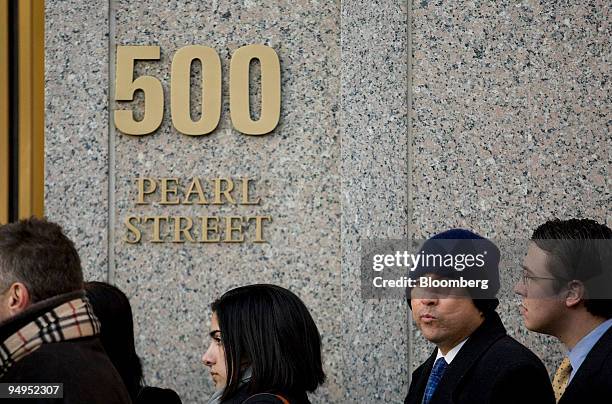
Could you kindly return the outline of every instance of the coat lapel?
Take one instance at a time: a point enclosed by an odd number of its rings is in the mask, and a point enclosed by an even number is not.
[[[599,373],[601,368],[604,364],[606,358],[612,349],[612,328],[609,328],[593,347],[586,357],[571,381],[558,404],[566,402],[574,402],[573,397],[579,398],[584,392],[589,390],[593,381],[593,377]]]
[[[406,403],[416,403],[420,404],[422,401],[428,379],[434,364],[437,353],[437,349],[435,349],[428,359],[421,365],[419,369],[415,372],[414,377],[409,388],[410,392],[405,402]],[[410,397],[410,400],[407,399]]]
[[[450,403],[455,402],[454,397],[469,373],[471,368],[479,361],[481,356],[486,352],[493,343],[506,335],[506,331],[497,313],[491,312],[480,327],[474,331],[452,362],[446,370],[435,393],[432,398],[432,403]]]

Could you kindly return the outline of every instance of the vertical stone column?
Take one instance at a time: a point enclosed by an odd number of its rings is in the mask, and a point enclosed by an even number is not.
[[[61,223],[78,248],[87,279],[105,280],[107,275],[108,253],[108,161],[109,155],[108,140],[109,126],[108,97],[109,79],[108,38],[109,34],[108,1],[81,1],[72,0],[61,2],[45,2],[45,213],[51,220]]]
[[[407,89],[408,85],[408,10],[405,2],[387,1],[344,1],[342,5],[342,127],[342,314],[344,397],[340,402],[346,403],[367,402],[402,402],[406,393],[408,377],[407,303],[403,300],[363,300],[360,291],[360,260],[361,242],[370,239],[395,239],[407,237],[408,211],[409,150]]]

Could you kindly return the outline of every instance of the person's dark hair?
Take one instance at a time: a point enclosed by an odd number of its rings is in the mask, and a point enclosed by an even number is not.
[[[467,288],[475,306],[486,317],[494,314],[500,302],[496,297],[500,287],[499,265],[500,257],[499,248],[490,240],[472,231],[466,229],[454,228],[436,234],[425,241],[417,250],[422,254],[438,254],[442,256],[447,254],[458,255],[467,255],[489,254],[484,262],[484,266],[480,272],[470,271],[466,273],[455,270],[453,266],[439,265],[429,266],[422,264],[410,269],[408,277],[415,280],[430,273],[438,274],[442,277],[452,279],[460,276],[475,280],[486,278],[490,286],[485,290],[477,288]],[[408,305],[411,310],[411,295],[412,289],[409,285],[406,289],[406,297]]]
[[[134,403],[140,391],[144,387],[142,365],[135,349],[133,319],[131,306],[127,297],[121,290],[114,286],[103,282],[87,282],[85,286],[86,294],[95,314],[99,319],[101,326],[101,333],[100,338],[108,356],[120,375]]]
[[[612,235],[612,230],[608,227],[593,220],[587,219],[573,219],[565,220],[553,219],[539,226],[534,232],[531,239],[538,247],[546,252],[548,256],[548,268],[552,275],[558,279],[555,286],[557,293],[569,280],[578,280],[584,283],[587,293],[587,297],[584,301],[586,309],[593,315],[612,319],[612,299],[605,299],[612,293],[610,284],[600,282],[603,277],[610,276],[610,250]],[[593,298],[588,298],[589,294]]]
[[[312,392],[325,381],[321,357],[321,338],[315,323],[303,302],[294,294],[288,290],[274,285],[258,284],[241,287],[228,291],[211,305],[212,310],[217,316],[226,357],[227,383],[221,399],[225,400],[231,397],[238,391],[242,370],[251,366],[252,374],[249,384],[249,392],[254,393],[279,390],[286,392]]]
[[[60,226],[46,220],[32,217],[24,220],[0,226],[0,283],[6,287],[15,282],[22,282],[28,290],[33,303],[58,295],[82,289],[83,285],[83,275],[79,256],[72,241],[64,234]]]

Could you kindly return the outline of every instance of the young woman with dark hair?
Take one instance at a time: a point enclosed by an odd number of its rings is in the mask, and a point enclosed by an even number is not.
[[[238,404],[272,403],[281,404],[306,404],[310,402],[306,393],[315,391],[325,380],[321,358],[321,338],[315,323],[303,302],[289,290],[273,285],[258,284],[241,287],[228,291],[211,305],[212,313],[210,334],[212,341],[202,360],[208,366],[217,390],[210,400],[209,404],[227,403]]]
[[[101,333],[100,338],[103,346],[112,363],[120,374],[134,404],[181,404],[180,398],[174,390],[157,388],[144,385],[142,366],[139,358],[136,353],[134,339],[133,317],[130,303],[126,295],[118,288],[109,284],[101,282],[86,282],[85,286],[86,294],[96,316],[101,324]]]

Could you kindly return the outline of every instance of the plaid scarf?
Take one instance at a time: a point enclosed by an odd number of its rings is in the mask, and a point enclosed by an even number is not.
[[[100,324],[89,303],[85,297],[77,297],[40,314],[32,321],[28,323],[0,343],[0,378],[17,362],[36,350],[44,343],[52,343],[98,335],[100,331]]]

